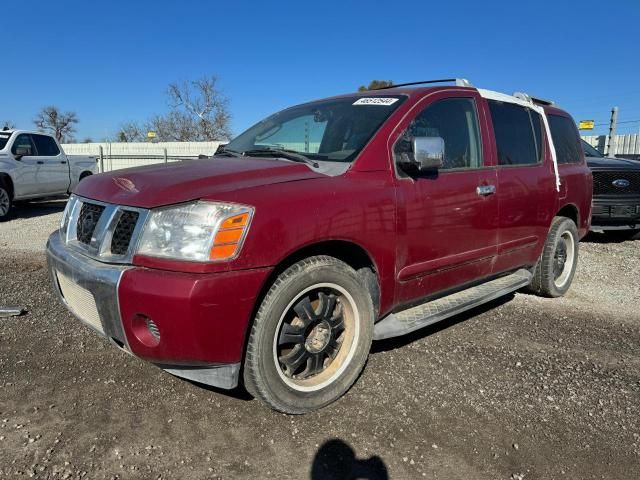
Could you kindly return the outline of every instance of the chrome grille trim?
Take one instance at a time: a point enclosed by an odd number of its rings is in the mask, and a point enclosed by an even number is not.
[[[141,231],[145,224],[150,211],[147,209],[111,204],[78,196],[72,195],[69,201],[68,211],[69,218],[63,220],[64,229],[62,233],[65,244],[89,257],[103,262],[125,264],[131,263],[134,254],[136,250]],[[112,254],[111,245],[114,232],[122,215],[125,211],[135,212],[139,215],[130,239],[127,251],[123,254]],[[97,205],[104,208],[88,245],[79,241],[77,227],[82,205],[86,203]]]

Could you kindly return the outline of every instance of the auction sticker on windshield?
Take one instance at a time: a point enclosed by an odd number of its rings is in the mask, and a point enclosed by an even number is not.
[[[354,102],[353,105],[379,105],[386,106],[391,105],[397,101],[398,101],[398,98],[373,97],[372,97],[367,98],[361,98]]]

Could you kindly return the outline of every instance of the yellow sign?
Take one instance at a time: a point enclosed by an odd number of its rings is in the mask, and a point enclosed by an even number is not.
[[[593,130],[594,128],[594,120],[581,120],[579,123],[579,130]]]
[[[147,134],[147,138],[152,139],[156,138],[157,136],[156,132],[154,131],[149,131]]]

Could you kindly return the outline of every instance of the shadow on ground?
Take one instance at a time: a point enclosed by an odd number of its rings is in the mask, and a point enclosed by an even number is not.
[[[619,243],[630,241],[640,240],[640,233],[633,230],[613,230],[605,232],[590,232],[580,241],[590,243],[604,244]]]
[[[321,445],[316,453],[312,463],[310,475],[310,480],[389,480],[388,470],[383,460],[376,455],[366,459],[358,459],[353,448],[341,439],[331,439]]]
[[[67,196],[62,197],[56,197],[44,199],[44,200],[20,202],[16,203],[13,212],[12,217],[16,219],[26,219],[55,213],[59,213],[63,211],[67,202]]]

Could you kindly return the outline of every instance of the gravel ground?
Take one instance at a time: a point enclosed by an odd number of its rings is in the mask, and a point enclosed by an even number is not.
[[[62,197],[24,203],[16,206],[14,217],[11,221],[0,224],[0,252],[7,250],[32,251],[44,251],[47,239],[50,233],[58,228],[68,198]]]
[[[138,359],[123,354],[79,324],[56,301],[49,286],[43,254],[26,251],[42,249],[46,235],[34,237],[36,231],[55,229],[62,206],[49,204],[22,208],[17,219],[0,227],[0,304],[27,305],[29,315],[0,320],[0,478],[172,479],[177,478],[323,478],[534,479],[635,479],[640,477],[640,290],[640,242],[607,243],[597,234],[581,245],[580,263],[575,283],[565,299],[548,300],[519,293],[405,338],[376,343],[361,379],[344,398],[322,411],[298,418],[275,413],[238,391],[230,394],[179,380]],[[51,209],[53,213],[35,217],[37,209]]]

